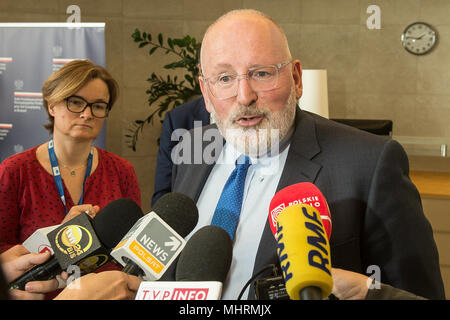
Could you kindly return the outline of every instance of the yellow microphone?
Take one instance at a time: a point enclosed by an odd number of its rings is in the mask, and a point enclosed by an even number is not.
[[[329,242],[319,213],[315,208],[305,204],[297,204],[285,208],[279,215],[277,219],[277,252],[286,285],[286,289],[291,299],[296,300],[319,300],[327,297],[332,293],[333,282],[331,274],[331,259]]]

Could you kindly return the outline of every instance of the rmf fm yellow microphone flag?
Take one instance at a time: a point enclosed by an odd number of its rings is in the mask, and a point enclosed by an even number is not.
[[[280,213],[277,219],[277,232],[278,236],[277,241],[277,251],[286,285],[286,289],[291,299],[300,300],[300,293],[304,288],[311,287],[321,288],[322,298],[328,297],[332,293],[333,281],[331,275],[331,259],[329,242],[319,213],[315,208],[305,204],[299,204],[287,207]]]

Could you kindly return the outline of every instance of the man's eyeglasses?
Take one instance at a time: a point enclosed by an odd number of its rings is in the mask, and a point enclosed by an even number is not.
[[[246,79],[252,89],[256,92],[268,91],[277,87],[279,78],[279,70],[293,61],[292,61],[276,64],[278,65],[271,65],[257,66],[249,69],[246,74],[241,75],[235,74],[237,73],[226,72],[213,76],[204,79],[205,84],[207,84],[209,89],[213,96],[220,100],[224,100],[233,97],[237,96],[238,90],[238,83],[240,79]]]
[[[108,103],[104,102],[97,102],[89,103],[81,97],[77,96],[71,96],[65,99],[67,108],[70,112],[77,113],[83,113],[88,106],[91,110],[91,113],[94,117],[99,118],[103,118],[107,117],[110,109]]]

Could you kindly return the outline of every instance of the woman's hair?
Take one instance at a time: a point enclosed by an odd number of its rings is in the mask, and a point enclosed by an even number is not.
[[[108,104],[108,108],[111,109],[117,99],[119,90],[117,81],[110,75],[108,71],[101,66],[95,64],[89,60],[73,60],[62,67],[57,71],[50,75],[48,79],[44,83],[42,89],[43,99],[43,103],[48,115],[49,123],[43,126],[52,134],[54,126],[54,117],[49,114],[49,106],[61,102],[65,99],[73,95],[86,85],[90,81],[96,79],[100,79],[104,81],[108,87],[110,99]]]

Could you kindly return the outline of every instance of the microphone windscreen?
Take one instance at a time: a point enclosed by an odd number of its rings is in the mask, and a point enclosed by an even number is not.
[[[272,199],[269,208],[269,220],[271,229],[274,235],[276,234],[276,222],[278,214],[285,208],[291,205],[302,204],[307,204],[313,207],[319,211],[328,239],[331,237],[332,224],[330,211],[326,199],[318,188],[313,184],[308,182],[304,182],[287,186],[276,193]]]
[[[190,238],[180,256],[176,269],[176,281],[217,281],[224,282],[230,268],[232,257],[232,242],[228,233],[223,229],[217,226],[208,225],[200,229]]]
[[[194,228],[198,221],[198,210],[196,205],[192,199],[182,193],[172,192],[164,195],[156,201],[152,209],[153,211],[171,227],[183,238],[187,236]]]
[[[139,219],[143,217],[143,213],[142,210],[136,202],[131,199],[125,198],[120,198],[109,203],[101,210],[97,214],[93,219],[92,223],[96,234],[106,248],[111,249],[115,247]]]
[[[333,281],[331,275],[331,259],[329,243],[318,211],[314,208],[305,204],[299,204],[287,207],[278,215],[278,230],[277,228],[278,240],[277,251],[286,284],[286,289],[291,299],[297,300],[300,299],[300,291],[307,287],[317,287],[321,289],[323,299],[327,297],[332,293]]]

